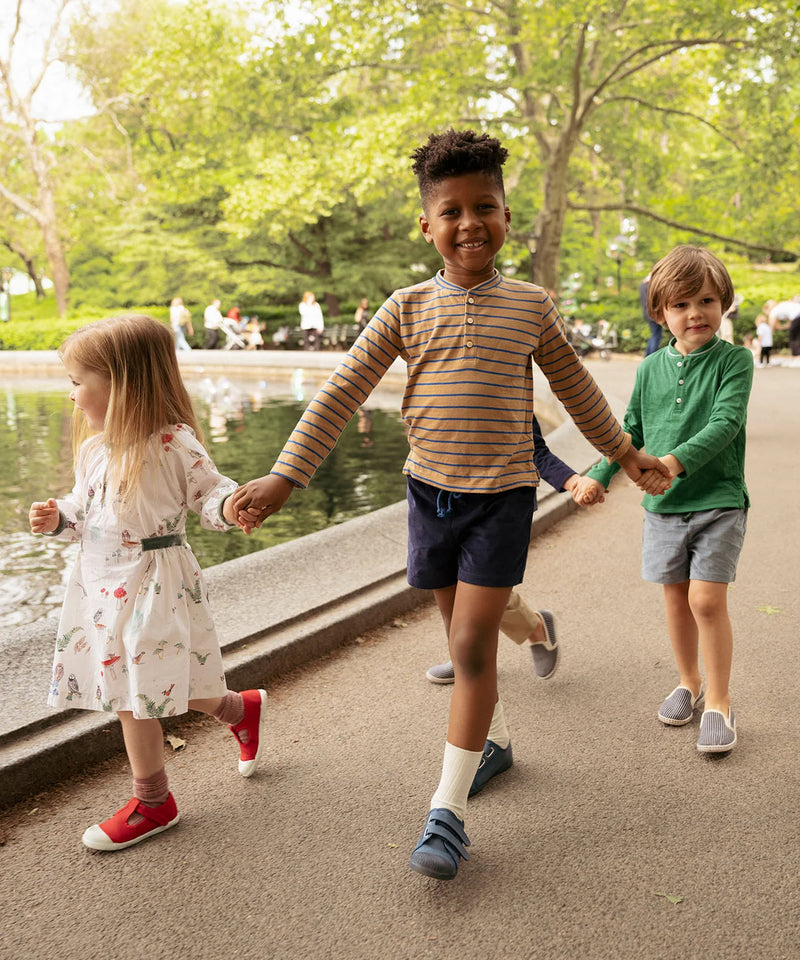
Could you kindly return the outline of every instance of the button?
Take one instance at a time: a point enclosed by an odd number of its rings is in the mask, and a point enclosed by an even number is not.
[[[474,322],[473,318],[469,317],[468,317],[466,321],[469,324],[473,324]]]
[[[473,343],[470,339],[470,341],[467,341],[467,347],[473,347]]]
[[[683,380],[685,379],[679,379],[679,385],[683,385],[685,381]]]
[[[474,298],[470,297],[469,296],[468,301],[471,304],[475,302]]]
[[[679,397],[680,398],[676,398],[676,403],[680,404],[682,401],[683,400]]]
[[[678,362],[677,365],[678,368],[682,367],[682,362]]]

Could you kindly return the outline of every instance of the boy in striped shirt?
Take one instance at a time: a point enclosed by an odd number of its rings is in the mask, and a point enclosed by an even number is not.
[[[513,586],[523,581],[538,474],[534,465],[531,429],[533,394],[532,357],[579,428],[595,447],[654,493],[668,484],[662,463],[636,449],[612,414],[602,394],[568,342],[561,319],[546,291],[533,284],[501,276],[493,266],[510,226],[501,169],[508,153],[496,139],[475,132],[450,130],[429,140],[412,154],[424,209],[418,221],[426,241],[434,244],[445,265],[433,278],[391,294],[305,411],[268,476],[247,482],[233,497],[242,522],[257,525],[282,507],[295,487],[305,487],[348,423],[398,355],[406,361],[408,376],[402,407],[411,449],[403,470],[408,478],[408,580],[412,586],[433,591],[447,630],[455,674],[441,781],[433,797],[422,836],[410,859],[411,869],[438,879],[453,879],[470,843],[464,830],[465,804],[487,742],[510,743],[497,688],[496,657],[499,623]]]

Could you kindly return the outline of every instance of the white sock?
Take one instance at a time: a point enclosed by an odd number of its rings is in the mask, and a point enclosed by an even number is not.
[[[468,794],[482,755],[482,751],[468,751],[446,742],[445,747],[441,779],[438,787],[431,800],[430,809],[447,808],[463,821],[465,817]]]
[[[510,742],[510,737],[504,715],[502,700],[497,700],[489,729],[487,739],[495,743],[502,749],[507,748]]]

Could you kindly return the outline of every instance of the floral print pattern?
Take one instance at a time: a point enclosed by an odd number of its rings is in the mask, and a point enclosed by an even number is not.
[[[57,501],[63,518],[57,537],[80,541],[80,550],[68,583],[58,630],[48,703],[53,706],[111,711],[130,710],[138,718],[169,716],[187,712],[189,699],[223,696],[226,690],[220,650],[201,570],[188,543],[143,551],[142,539],[184,534],[187,509],[199,514],[202,526],[223,531],[230,529],[221,512],[222,501],[237,489],[235,481],[221,475],[189,427],[178,423],[152,439],[143,471],[139,496],[126,498],[105,489],[107,454],[101,438],[92,438],[82,446],[76,470],[76,483],[70,495]]]

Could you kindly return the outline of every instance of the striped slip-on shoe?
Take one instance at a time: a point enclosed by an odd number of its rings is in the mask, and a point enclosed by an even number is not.
[[[547,640],[530,645],[535,674],[538,679],[550,679],[555,673],[559,663],[560,655],[560,649],[557,639],[553,614],[548,610],[539,610],[537,613],[542,623]]]
[[[737,739],[735,720],[732,708],[729,709],[727,718],[720,710],[710,709],[704,711],[701,718],[700,730],[697,745],[697,751],[704,753],[722,753],[730,751],[736,745]]]
[[[696,698],[690,689],[684,686],[678,686],[670,694],[661,705],[658,712],[658,718],[663,724],[678,726],[687,724],[692,720],[695,708],[700,704],[704,697],[704,691],[701,687],[700,692]]]

